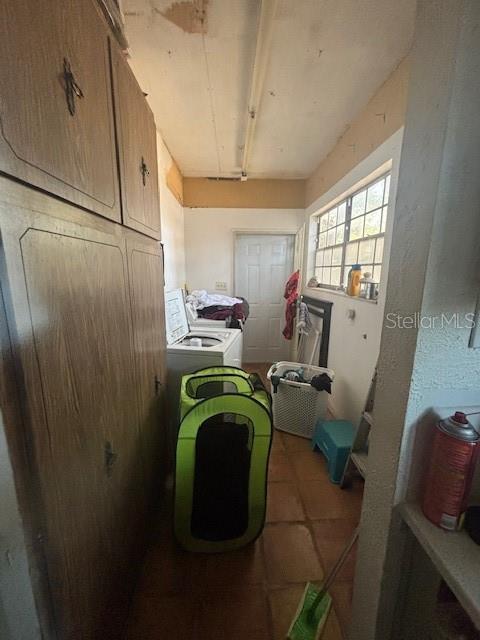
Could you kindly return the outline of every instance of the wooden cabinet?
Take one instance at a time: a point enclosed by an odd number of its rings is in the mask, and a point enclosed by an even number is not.
[[[153,479],[160,478],[165,465],[162,402],[165,362],[162,256],[158,243],[40,194],[16,186],[25,192],[12,204],[0,203],[2,286],[13,353],[18,366],[17,374],[31,467],[16,470],[37,486],[41,515],[36,533],[42,544],[58,640],[87,640],[120,637],[121,625],[128,612],[128,602],[138,564],[146,522],[146,508]]]
[[[121,220],[107,31],[93,0],[3,0],[0,30],[0,171],[115,221]]]
[[[24,519],[26,539],[32,551],[30,567],[44,640],[116,640],[121,637],[135,576],[143,551],[150,504],[158,497],[167,466],[165,402],[165,336],[163,296],[163,258],[161,245],[155,123],[150,109],[123,55],[109,39],[95,0],[3,0],[0,24],[0,271],[1,351],[8,354],[8,366],[0,366],[0,374],[10,378],[0,384],[0,403]],[[18,412],[12,410],[12,388],[18,397]]]
[[[166,405],[166,344],[165,331],[163,263],[163,248],[157,242],[140,237],[136,234],[127,232],[127,250],[130,281],[134,338],[135,363],[137,376],[137,390],[139,397],[139,417],[143,443],[143,456],[145,463],[146,484],[150,503],[157,501],[161,494],[161,486],[167,472]]]
[[[160,217],[156,139],[156,130],[153,115],[137,82],[124,56],[115,43],[111,42],[112,65],[114,88],[115,109],[121,182],[123,223],[129,227],[144,233],[156,239],[160,239]]]

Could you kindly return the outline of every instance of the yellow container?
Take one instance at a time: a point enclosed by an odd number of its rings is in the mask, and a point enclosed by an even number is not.
[[[360,293],[361,286],[360,282],[361,276],[361,265],[357,264],[353,265],[348,274],[347,290],[346,291],[348,296],[358,297]]]

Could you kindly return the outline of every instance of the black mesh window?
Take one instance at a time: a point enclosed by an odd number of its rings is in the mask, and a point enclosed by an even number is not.
[[[248,499],[253,425],[247,417],[220,414],[204,422],[198,432],[196,440],[196,454],[191,529],[193,536],[205,540],[218,541],[236,538],[244,534],[248,527]],[[229,421],[233,417],[235,421]]]

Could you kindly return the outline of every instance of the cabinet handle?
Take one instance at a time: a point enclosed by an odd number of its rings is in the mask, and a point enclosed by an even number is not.
[[[65,90],[67,105],[70,115],[74,117],[76,109],[75,98],[83,98],[84,95],[73,74],[70,63],[65,57],[63,63],[63,75]]]
[[[155,391],[155,395],[158,395],[162,383],[158,376],[156,375],[155,374],[154,383]]]
[[[118,456],[113,450],[112,443],[107,441],[105,444],[104,452],[105,460],[105,467],[108,478],[111,476],[113,471],[113,467],[118,457]]]
[[[151,174],[150,173],[147,165],[146,165],[144,157],[142,155],[140,167],[140,171],[142,175],[142,178],[143,186],[146,186],[146,177]]]

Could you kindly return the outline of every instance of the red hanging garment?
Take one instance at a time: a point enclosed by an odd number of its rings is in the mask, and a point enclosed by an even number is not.
[[[297,292],[300,276],[300,271],[298,270],[289,277],[285,287],[284,297],[286,301],[285,317],[286,323],[285,327],[283,331],[283,335],[287,340],[291,340],[293,336],[293,329],[296,312],[296,302],[298,298],[298,292]]]

